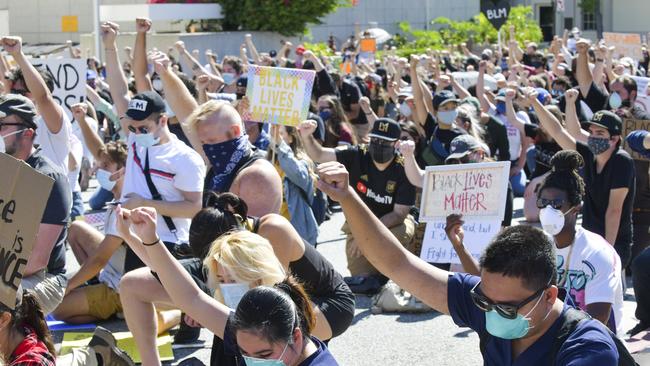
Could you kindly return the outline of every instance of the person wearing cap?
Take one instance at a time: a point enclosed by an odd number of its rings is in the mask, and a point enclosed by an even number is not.
[[[405,172],[404,159],[395,149],[397,141],[402,133],[397,121],[387,118],[379,118],[375,122],[369,136],[371,142],[367,145],[350,146],[343,149],[324,148],[315,141],[312,134],[316,126],[315,121],[304,121],[298,127],[305,148],[309,156],[317,163],[337,161],[346,167],[351,173],[350,184],[375,215],[405,246],[409,244],[414,234],[414,221],[408,212],[415,202],[415,187],[409,182]],[[348,268],[353,276],[364,278],[377,276],[378,272],[360,253],[355,244],[353,235],[349,235],[349,229],[344,225],[343,230],[347,233],[346,250],[348,261]]]
[[[424,161],[431,165],[441,165],[449,154],[450,145],[452,140],[458,136],[467,133],[456,126],[456,120],[458,113],[458,106],[460,101],[454,93],[448,90],[443,90],[435,95],[432,102],[432,110],[427,106],[430,104],[425,101],[430,95],[423,87],[419,76],[416,70],[420,59],[412,56],[410,64],[410,71],[415,109],[413,119],[418,122],[425,132],[425,138],[429,145],[424,149],[423,154]]]
[[[5,94],[0,97],[0,151],[25,162],[37,171],[53,179],[54,183],[45,207],[32,253],[24,269],[22,284],[26,289],[33,289],[44,311],[48,313],[55,309],[63,298],[67,281],[65,274],[66,257],[65,252],[65,242],[67,235],[67,228],[72,201],[71,191],[66,172],[62,172],[49,158],[45,156],[41,147],[35,147],[34,142],[38,127],[35,121],[37,117],[37,110],[33,103],[26,97],[16,94]]]
[[[622,120],[611,111],[597,111],[586,125],[589,132],[583,131],[580,127],[575,109],[567,108],[565,129],[554,115],[544,108],[537,98],[535,89],[528,91],[527,97],[531,101],[543,127],[564,150],[577,150],[582,156],[585,162],[584,169],[584,176],[586,191],[583,208],[583,228],[600,235],[613,245],[621,259],[622,268],[625,268],[630,260],[632,239],[632,210],[635,193],[635,172],[633,160],[627,152],[620,148],[622,141]],[[573,105],[577,95],[570,97],[567,93],[567,105]]]
[[[11,76],[11,93],[26,96],[35,104],[38,116],[34,121],[38,129],[38,134],[36,134],[34,144],[40,146],[43,154],[53,162],[62,172],[67,174],[69,170],[68,159],[70,148],[69,144],[70,136],[70,122],[67,114],[53,97],[54,83],[52,75],[44,69],[36,69],[22,52],[22,41],[20,37],[3,37],[0,41],[6,52],[12,56],[19,67]]]
[[[509,145],[509,153],[511,161],[510,176],[510,180],[515,196],[520,197],[524,195],[526,184],[526,174],[523,170],[526,164],[527,151],[529,142],[516,126],[512,119],[507,115],[506,102],[506,90],[503,89],[499,91],[495,99],[496,104],[493,104],[487,97],[484,88],[484,80],[487,65],[485,61],[479,62],[479,73],[476,90],[478,98],[480,102],[482,111],[501,121],[507,130]],[[519,111],[514,114],[518,119],[525,123],[530,123],[530,118],[524,111]]]

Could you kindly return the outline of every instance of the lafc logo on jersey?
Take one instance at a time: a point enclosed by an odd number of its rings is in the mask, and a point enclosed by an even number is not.
[[[394,193],[396,188],[396,182],[394,181],[387,181],[386,188],[386,192],[390,194]]]
[[[379,126],[379,131],[382,132],[388,132],[389,128],[389,123],[387,122],[385,123],[380,123]]]
[[[360,180],[367,181],[368,181],[368,176],[369,175],[365,174],[360,176]]]

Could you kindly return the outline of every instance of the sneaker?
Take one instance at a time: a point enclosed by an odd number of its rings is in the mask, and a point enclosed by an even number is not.
[[[192,327],[187,324],[184,319],[186,314],[181,314],[181,320],[179,328],[174,337],[173,344],[190,344],[195,342],[199,339],[201,328],[197,327]]]
[[[131,358],[124,352],[117,347],[115,338],[113,336],[110,331],[102,327],[98,326],[95,330],[93,336],[87,346],[95,350],[99,366],[135,366],[135,364]]]
[[[627,332],[626,334],[632,337],[644,331],[649,328],[650,328],[650,325],[647,324],[643,322],[639,322],[639,323]]]

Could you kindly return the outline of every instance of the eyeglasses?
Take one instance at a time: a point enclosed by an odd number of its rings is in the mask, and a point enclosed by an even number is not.
[[[478,286],[481,281],[480,281],[469,291],[473,302],[482,312],[487,312],[494,310],[506,319],[514,319],[518,316],[518,311],[527,304],[537,298],[549,287],[550,283],[537,291],[535,293],[518,304],[496,303],[491,300],[479,292]]]
[[[541,209],[545,207],[550,206],[556,210],[560,210],[563,205],[564,205],[565,201],[564,199],[557,199],[549,200],[551,199],[538,198],[536,204],[537,208]]]
[[[130,125],[127,127],[129,131],[133,133],[140,132],[141,134],[145,134],[149,133],[149,132],[148,128],[143,126],[141,127],[136,128]]]

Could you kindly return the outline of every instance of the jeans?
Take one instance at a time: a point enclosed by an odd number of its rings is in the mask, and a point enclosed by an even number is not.
[[[84,206],[83,199],[81,193],[82,192],[72,192],[72,206],[70,216],[71,220],[73,220],[80,216],[83,216],[84,212]]]
[[[113,193],[100,187],[98,188],[89,201],[89,204],[92,210],[99,210],[103,209],[107,202],[111,201],[113,198]]]
[[[536,168],[536,159],[537,153],[534,145],[533,145],[527,150],[526,157],[526,166],[528,170],[532,175]]]
[[[515,197],[523,197],[525,191],[527,178],[525,173],[523,169],[518,173],[518,174],[511,177],[510,178],[510,182],[512,186],[513,193]]]

